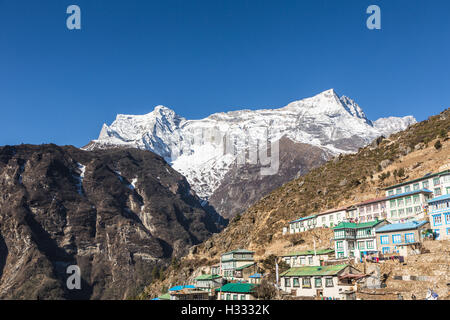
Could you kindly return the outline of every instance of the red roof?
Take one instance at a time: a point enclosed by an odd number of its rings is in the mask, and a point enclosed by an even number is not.
[[[371,199],[355,204],[357,206],[373,203],[384,201],[388,198],[386,197],[378,197],[380,198],[375,198]]]

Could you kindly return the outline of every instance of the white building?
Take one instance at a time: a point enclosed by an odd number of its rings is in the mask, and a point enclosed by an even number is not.
[[[429,215],[430,226],[433,231],[436,240],[443,240],[447,239],[450,240],[450,194],[447,194],[428,201],[430,208],[428,215]]]
[[[242,278],[242,270],[248,267],[251,267],[255,265],[254,258],[254,252],[248,250],[242,249],[238,249],[222,254],[221,257],[221,263],[220,268],[223,278],[229,280],[236,280]]]
[[[318,266],[322,265],[324,261],[334,258],[334,249],[319,249],[317,250],[309,250],[297,252],[293,252],[282,256],[282,260],[286,263],[291,267],[310,266]]]
[[[435,197],[447,194],[450,194],[450,170],[446,170],[436,173],[429,173],[424,176],[420,178],[408,181],[385,188],[386,196],[391,196],[399,194],[406,193],[413,191],[417,191],[423,189],[430,190],[432,193],[432,197]]]
[[[347,217],[347,207],[340,207],[342,208],[331,209],[324,212],[318,213],[316,216],[317,224],[316,222],[316,227],[320,227],[331,228],[343,221],[345,221]]]
[[[316,217],[317,216],[313,215],[311,216],[303,217],[290,222],[289,223],[289,233],[292,234],[302,232],[313,229],[316,227],[317,221]],[[282,233],[285,234],[286,232]]]
[[[420,189],[388,196],[386,201],[388,214],[388,221],[392,223],[402,223],[412,221],[416,221],[423,220],[427,218],[428,206],[428,200],[432,198],[432,192],[427,189]]]
[[[368,222],[372,221],[385,219],[387,218],[386,197],[377,198],[368,200],[359,203],[355,205],[357,209],[357,214],[356,219],[353,219],[354,222]]]
[[[356,291],[356,280],[365,276],[356,269],[346,264],[344,265],[314,266],[310,266],[291,268],[280,275],[281,281],[281,289],[286,292],[297,297],[305,297],[328,298],[343,300],[352,300],[356,299],[355,295]]]

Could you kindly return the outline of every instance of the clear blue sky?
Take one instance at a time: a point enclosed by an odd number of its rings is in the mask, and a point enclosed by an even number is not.
[[[215,112],[245,108],[282,107],[291,101],[310,96],[330,88],[356,99],[371,120],[390,115],[400,116],[412,114],[420,121],[450,106],[450,0],[423,1],[389,0],[307,0],[303,1],[227,0],[161,0],[157,1],[131,0],[60,0],[44,1],[0,0],[0,144],[41,143],[72,144],[80,147],[97,137],[103,123],[111,124],[117,113],[144,114],[160,103],[171,108],[184,117],[198,119]],[[82,12],[82,31],[69,31],[66,27],[66,7],[71,4],[80,5]],[[371,31],[366,28],[366,9],[371,3],[381,6],[382,31]]]

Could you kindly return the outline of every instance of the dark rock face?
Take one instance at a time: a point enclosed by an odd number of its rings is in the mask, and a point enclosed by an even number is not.
[[[297,143],[283,136],[279,143],[279,171],[274,175],[260,175],[261,165],[247,165],[233,168],[226,175],[219,188],[215,190],[209,200],[209,204],[214,207],[216,211],[226,218],[231,218],[238,214],[242,213],[252,205],[271,192],[281,186],[285,183],[308,173],[311,169],[319,166],[331,158],[330,154],[320,148],[307,144]]]
[[[167,265],[172,257],[180,257],[188,252],[190,247],[203,241],[219,230],[210,214],[205,211],[184,177],[170,167],[161,157],[150,152],[135,149],[84,151],[71,147],[21,145],[12,147],[8,146],[0,148],[0,299],[122,299],[133,295],[150,282],[153,267]],[[65,282],[69,276],[66,272],[68,265],[79,265],[81,272],[81,290],[68,290]]]

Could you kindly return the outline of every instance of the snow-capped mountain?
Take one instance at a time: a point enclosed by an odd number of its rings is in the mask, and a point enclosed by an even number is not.
[[[201,120],[188,120],[178,115],[172,110],[163,106],[158,106],[150,113],[143,115],[118,115],[115,121],[109,126],[104,124],[97,140],[94,140],[84,148],[90,150],[97,148],[124,146],[150,150],[164,157],[168,163],[185,176],[199,196],[206,199],[220,186],[221,181],[234,163],[245,158],[245,162],[256,161],[255,154],[265,148],[266,144],[275,142],[284,136],[295,142],[308,144],[319,147],[331,154],[354,152],[359,148],[366,145],[381,135],[387,136],[392,133],[403,130],[417,121],[412,116],[383,118],[373,122],[368,119],[356,102],[345,96],[339,97],[334,90],[330,89],[313,97],[293,102],[282,108],[276,109],[244,110],[213,114]],[[263,159],[259,153],[259,160]]]

